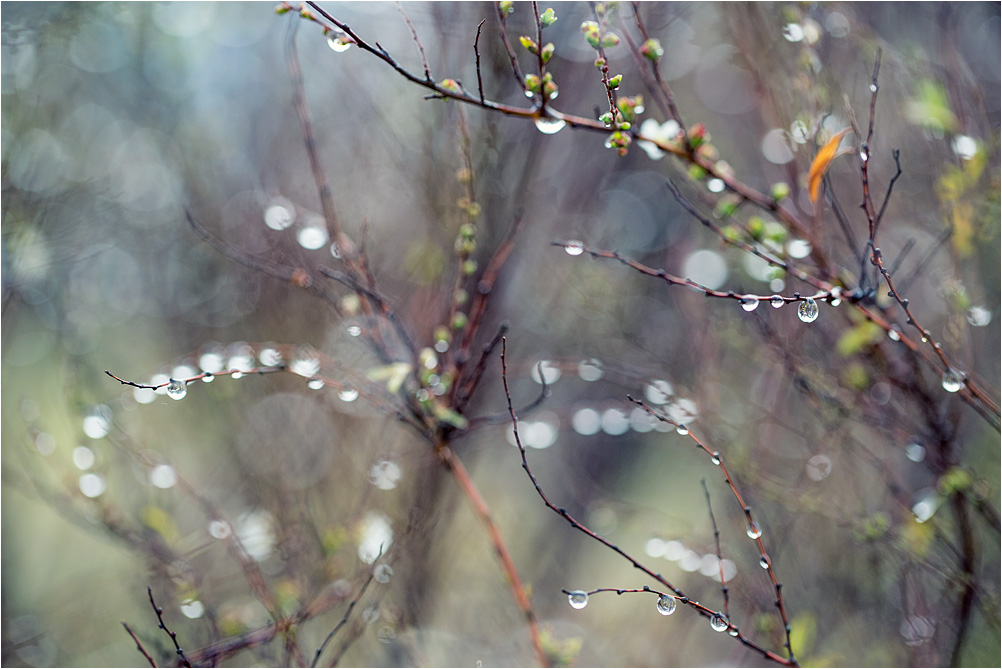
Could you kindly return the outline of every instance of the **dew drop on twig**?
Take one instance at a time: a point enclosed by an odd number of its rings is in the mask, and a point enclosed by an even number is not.
[[[942,378],[942,388],[948,392],[953,393],[957,392],[964,386],[964,381],[962,373],[954,369],[950,368],[944,374]]]
[[[676,602],[676,598],[670,595],[662,594],[657,601],[657,609],[660,614],[666,616],[671,615],[676,609],[677,604]]]
[[[759,305],[759,301],[754,298],[743,298],[741,301],[741,307],[744,311],[749,312],[755,311]]]
[[[573,256],[577,256],[583,254],[583,242],[576,240],[571,240],[566,243],[564,247],[567,254]]]
[[[713,630],[719,632],[727,630],[729,626],[729,624],[726,616],[719,612],[713,614],[710,620],[710,625]]]
[[[539,131],[545,134],[555,134],[565,127],[566,122],[560,119],[538,118],[534,120],[536,126]]]
[[[751,521],[748,526],[746,532],[747,536],[752,539],[755,540],[759,539],[762,535],[762,532],[756,521]]]
[[[184,398],[187,392],[186,387],[186,382],[182,380],[171,379],[166,388],[166,392],[168,396],[175,400],[180,400]]]
[[[582,609],[587,606],[589,599],[589,595],[583,591],[578,590],[568,593],[568,601],[572,608],[577,609]]]
[[[785,303],[782,297],[778,295],[773,295],[770,300],[770,304],[773,308],[777,309],[783,307]]]
[[[345,34],[332,32],[328,35],[328,45],[331,50],[340,53],[347,51],[353,42]]]
[[[806,323],[812,323],[819,317],[819,309],[816,301],[812,298],[807,298],[798,306],[798,316],[800,320]]]
[[[359,395],[359,391],[350,385],[347,385],[339,391],[338,396],[341,401],[348,403],[355,401]]]

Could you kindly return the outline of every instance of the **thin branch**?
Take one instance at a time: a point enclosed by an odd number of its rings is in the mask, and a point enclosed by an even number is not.
[[[322,654],[326,647],[338,632],[346,625],[353,610],[362,597],[374,578],[375,570],[373,569],[364,583],[359,590],[357,594],[350,603],[343,617],[325,638],[316,651],[312,660],[311,667],[316,667]],[[382,555],[382,547],[379,554]],[[379,556],[375,559],[378,560]]]
[[[175,647],[178,656],[183,667],[192,667],[184,652],[178,643],[177,638],[177,634],[169,629],[166,625],[162,617],[163,609],[157,606],[152,595],[152,587],[148,585],[148,594],[149,600],[157,616],[159,623],[159,628],[164,630],[170,637]]]
[[[721,588],[723,599],[723,610],[725,615],[729,617],[729,592],[724,571],[722,554],[720,540],[720,533],[713,513],[710,495],[706,483],[705,478],[701,478],[701,483],[704,493],[710,518],[714,536],[716,553],[721,584]]]
[[[485,99],[483,85],[479,47],[478,45],[481,34],[482,28],[487,19],[485,18],[478,24],[477,33],[474,44],[475,57],[479,96],[481,105],[485,104]]]
[[[158,666],[154,660],[144,647],[138,638],[125,621],[120,622],[136,644],[137,648],[147,660],[151,667],[155,668]]]
[[[417,34],[416,30],[401,4],[398,0],[395,4],[407,25],[411,33],[413,39],[420,53],[422,63],[426,81],[433,81],[430,71],[429,66],[423,45]]]
[[[435,446],[441,460],[454,476],[473,506],[491,540],[515,598],[527,622],[530,640],[538,665],[544,667],[550,666],[547,657],[543,649],[538,621],[516,567],[498,528],[492,518],[490,510],[461,461],[443,441]]]
[[[885,212],[890,197],[895,183],[902,174],[900,159],[900,149],[892,149],[892,157],[896,166],[896,172],[888,183],[888,187],[882,204],[874,222],[874,235],[876,235],[877,230]]]
[[[724,614],[714,611],[691,599],[666,579],[662,574],[655,572],[615,544],[613,544],[576,520],[565,508],[555,506],[547,497],[528,465],[525,448],[522,444],[518,431],[518,419],[514,410],[507,377],[506,352],[506,339],[502,338],[502,377],[509,414],[512,422],[515,441],[520,453],[523,468],[544,504],[552,511],[566,520],[572,527],[605,546],[625,559],[634,567],[671,590],[679,603],[686,605],[695,610],[699,615],[712,619]],[[732,637],[737,639],[744,645],[768,659],[784,666],[798,666],[792,655],[789,659],[784,659],[774,652],[766,650],[746,637],[731,622],[727,620],[727,630]],[[745,514],[750,515],[750,509]]]
[[[516,53],[512,47],[507,34],[506,25],[506,15],[501,11],[500,4],[496,2],[495,5],[499,22],[499,33],[510,62],[513,74],[521,89],[525,89],[525,81],[518,64]],[[480,100],[482,105],[486,104],[484,100]]]

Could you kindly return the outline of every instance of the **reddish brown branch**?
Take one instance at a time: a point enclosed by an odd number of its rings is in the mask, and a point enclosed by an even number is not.
[[[155,668],[158,666],[154,660],[144,647],[138,638],[125,621],[120,622],[136,644],[137,648],[147,660],[151,667]]]

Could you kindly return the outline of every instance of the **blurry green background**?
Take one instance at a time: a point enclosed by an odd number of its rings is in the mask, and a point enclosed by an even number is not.
[[[327,244],[311,251],[298,242],[319,208],[282,51],[295,15],[276,16],[270,3],[2,3],[2,9],[2,602],[4,666],[128,666],[142,663],[121,619],[165,662],[172,656],[145,597],[150,584],[186,651],[268,621],[190,490],[220,506],[259,559],[269,583],[291,609],[331,585],[356,592],[367,572],[358,545],[390,529],[392,578],[372,586],[353,614],[359,635],[343,665],[522,665],[534,663],[520,614],[469,504],[424,443],[380,412],[286,373],[196,385],[182,402],[130,391],[102,374],[105,369],[141,382],[197,364],[204,353],[308,343],[359,374],[374,363],[345,320],[304,292],[229,261],[197,237],[184,219],[187,207],[213,232],[250,253],[308,267],[334,263]],[[528,403],[540,389],[529,372],[538,361],[552,361],[553,396],[523,423],[531,465],[549,497],[708,606],[721,607],[712,532],[699,479],[706,478],[730,567],[732,619],[770,650],[782,643],[770,585],[720,472],[684,438],[652,429],[625,400],[626,393],[697,413],[692,428],[723,454],[762,527],[793,623],[798,658],[813,665],[943,665],[957,637],[956,520],[938,492],[945,485],[929,425],[948,425],[947,446],[977,497],[999,507],[999,435],[928,372],[916,372],[929,400],[920,406],[894,382],[907,360],[889,341],[876,342],[886,366],[838,341],[856,326],[849,309],[824,306],[818,323],[804,327],[791,308],[744,313],[737,304],[671,288],[612,263],[570,257],[549,243],[557,237],[615,249],[681,276],[725,267],[720,285],[739,292],[791,294],[803,285],[776,286],[682,211],[664,187],[665,176],[685,181],[684,169],[634,147],[624,159],[603,148],[603,135],[567,130],[545,136],[527,122],[466,107],[480,217],[477,256],[483,266],[520,211],[527,221],[489,307],[483,342],[507,319],[515,404]],[[815,131],[848,126],[846,102],[865,127],[874,54],[884,48],[870,175],[880,199],[893,172],[890,148],[901,148],[902,168],[879,240],[890,261],[913,245],[898,271],[914,309],[960,367],[997,393],[999,385],[999,5],[995,3],[657,4],[641,7],[649,30],[664,46],[663,68],[687,123],[703,122],[737,177],[761,190],[787,180],[802,218],[812,216],[804,187]],[[336,54],[316,25],[302,21],[296,37],[320,152],[342,224],[357,241],[364,221],[375,274],[422,346],[445,315],[455,263],[452,246],[461,218],[459,107],[431,99],[357,47]],[[535,495],[502,424],[477,430],[454,445],[491,507],[548,634],[580,665],[647,666],[761,664],[762,660],[682,608],[669,618],[656,615],[653,596],[597,594],[585,610],[572,610],[560,589],[643,586],[640,572],[548,511]],[[494,9],[487,3],[405,4],[435,76],[476,84],[472,43],[480,20],[486,97],[525,106],[498,38]],[[561,4],[551,29],[559,110],[591,117],[607,102],[578,25],[591,16],[587,4]],[[999,665],[999,534],[976,516],[978,593],[961,663]],[[416,73],[422,65],[406,24],[392,3],[328,3],[323,6]],[[866,237],[856,162],[846,156],[832,166],[832,185],[860,240]],[[491,365],[469,415],[497,414],[506,408],[497,364]],[[303,626],[299,639],[308,657],[347,610],[346,601]],[[827,252],[854,273],[859,269],[830,213],[819,220]],[[848,415],[803,399],[790,375],[791,368],[850,409]],[[609,52],[626,94],[645,92],[624,44]],[[228,660],[235,665],[285,663],[281,640]],[[534,30],[528,5],[518,4],[508,26],[513,40]],[[294,227],[277,231],[264,223],[273,206],[297,211]],[[693,199],[712,204],[713,194],[690,184]],[[646,117],[665,121],[648,98]]]

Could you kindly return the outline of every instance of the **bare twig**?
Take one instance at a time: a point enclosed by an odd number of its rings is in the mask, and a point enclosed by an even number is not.
[[[423,68],[426,81],[433,81],[430,71],[429,66],[423,45],[417,34],[416,30],[401,4],[398,0],[395,4],[407,25],[411,33],[413,39],[420,53]]]
[[[483,26],[487,19],[485,18],[478,24],[477,33],[474,44],[474,50],[475,54],[478,88],[481,106],[485,103],[485,99],[483,85],[479,47],[479,41],[482,29]]]
[[[189,661],[184,652],[178,643],[177,638],[177,634],[169,629],[166,625],[163,619],[163,609],[157,606],[152,595],[152,586],[148,587],[148,594],[149,600],[157,616],[159,623],[159,628],[164,630],[170,637],[175,647],[178,656],[181,662],[182,666],[190,668],[192,666]]]
[[[144,647],[138,638],[125,621],[120,622],[136,644],[137,648],[143,655],[149,663],[151,667],[155,668],[158,666],[154,660]]]
[[[354,608],[359,602],[374,578],[375,570],[373,569],[366,580],[350,603],[343,617],[325,638],[316,651],[310,666],[316,667],[324,650],[340,629],[346,625]],[[382,547],[376,559],[377,561],[382,554]]]
[[[729,616],[729,591],[726,580],[724,569],[720,540],[720,533],[713,513],[710,495],[706,483],[705,478],[701,478],[701,483],[704,493],[706,501],[714,536],[716,553],[722,593],[723,599],[723,610],[725,615]]]

